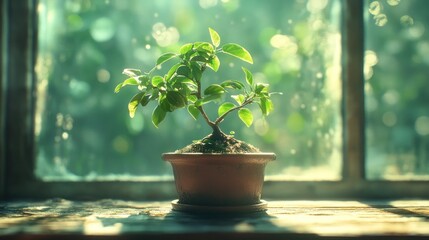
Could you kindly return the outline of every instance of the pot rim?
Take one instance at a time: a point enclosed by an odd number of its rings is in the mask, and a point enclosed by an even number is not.
[[[276,159],[276,154],[272,152],[245,153],[181,153],[169,152],[162,154],[162,158],[166,161],[172,161],[184,159],[191,160],[198,160],[202,158],[206,158],[206,160],[210,160],[225,159],[229,160],[231,159],[244,160],[248,160],[254,158],[267,160],[271,160],[271,161]]]

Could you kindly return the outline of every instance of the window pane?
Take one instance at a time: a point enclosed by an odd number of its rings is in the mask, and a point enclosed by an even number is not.
[[[368,177],[372,179],[420,179],[429,177],[429,74],[428,70],[429,60],[429,16],[426,11],[429,6],[429,1],[419,0],[395,1],[368,1],[368,15],[366,40],[367,44],[365,55],[365,85],[367,120],[367,158],[366,169]]]
[[[253,127],[247,128],[231,115],[222,125],[224,132],[234,131],[236,137],[253,144],[263,150],[277,153],[278,160],[268,166],[267,173],[274,178],[330,180],[340,179],[342,139],[340,107],[341,94],[340,65],[340,34],[339,29],[340,1],[266,0],[202,0],[176,1],[164,0],[150,1],[128,0],[69,0],[65,1],[49,0],[40,0],[38,8],[39,16],[38,52],[36,69],[37,79],[37,100],[35,118],[35,133],[38,146],[36,176],[45,179],[89,179],[143,177],[171,177],[171,168],[159,158],[162,152],[173,151],[209,134],[209,129],[201,120],[193,121],[186,111],[180,111],[168,116],[157,130],[150,121],[152,109],[139,110],[133,120],[128,117],[127,106],[129,99],[137,91],[131,88],[122,90],[118,95],[113,93],[114,87],[125,78],[120,74],[125,67],[138,68],[148,71],[161,53],[176,50],[181,44],[198,40],[209,41],[208,26],[220,33],[223,43],[235,42],[246,47],[253,55],[256,64],[245,66],[251,70],[258,81],[269,81],[274,91],[282,91],[283,95],[272,96],[276,110],[265,121],[260,115],[256,115]],[[210,81],[233,79],[242,79],[241,63],[224,56],[219,76],[209,75]]]

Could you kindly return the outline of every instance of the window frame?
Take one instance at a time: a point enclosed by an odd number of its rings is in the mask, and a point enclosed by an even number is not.
[[[2,58],[0,68],[1,83],[0,88],[0,199],[23,198],[42,198],[57,197],[75,199],[117,198],[146,200],[171,199],[176,197],[174,182],[168,181],[149,181],[145,182],[133,181],[66,181],[44,182],[36,178],[33,171],[35,166],[35,149],[33,116],[35,97],[34,93],[35,81],[34,67],[37,45],[37,0],[16,1],[12,0],[0,0],[2,15],[0,22]],[[428,181],[403,181],[369,180],[365,178],[365,117],[363,68],[364,46],[364,12],[365,0],[344,0],[342,4],[342,86],[343,152],[342,180],[338,181],[265,181],[263,197],[269,199],[343,199],[370,198],[375,199],[398,198],[429,198]]]

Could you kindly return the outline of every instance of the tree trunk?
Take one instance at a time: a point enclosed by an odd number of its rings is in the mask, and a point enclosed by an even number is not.
[[[214,124],[214,125],[211,126],[213,130],[211,138],[214,139],[219,140],[226,139],[226,134],[222,132],[222,131],[219,127],[219,126]]]

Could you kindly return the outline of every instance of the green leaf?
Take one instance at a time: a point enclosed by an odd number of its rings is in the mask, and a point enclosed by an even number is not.
[[[245,100],[245,96],[241,94],[237,95],[231,95],[232,98],[240,105],[242,105],[243,104]]]
[[[213,84],[209,86],[204,90],[204,95],[219,95],[225,92],[225,90],[221,85],[215,84]]]
[[[189,44],[184,44],[180,49],[180,51],[179,49],[180,54],[185,54],[190,51],[193,47],[193,44],[191,43],[187,43]]]
[[[257,94],[262,93],[267,93],[268,91],[269,84],[261,83],[256,83],[255,89],[255,93]]]
[[[128,69],[124,69],[122,73],[122,74],[126,75],[130,77],[135,77],[143,74],[141,72],[139,69],[135,69],[127,68]]]
[[[159,98],[160,94],[159,89],[153,89],[152,93],[150,97],[150,100],[157,100]]]
[[[214,52],[214,50],[212,51],[203,49],[198,51],[197,51],[194,56],[196,57],[200,57],[200,59],[203,58],[201,59],[206,59],[205,62],[208,62],[208,59],[212,57]],[[211,44],[207,43],[208,45],[212,46]]]
[[[168,91],[166,95],[167,101],[172,105],[178,108],[182,108],[182,107],[186,106],[186,98],[182,96],[179,92],[175,91]]]
[[[199,55],[206,56],[204,55],[209,56],[207,55],[206,54],[210,54],[214,53],[215,49],[214,50],[213,45],[207,42],[197,42],[199,43],[195,43],[195,45],[194,45],[197,51],[199,51]]]
[[[195,82],[190,79],[184,76],[178,75],[177,75],[171,79],[171,81],[172,85],[177,86],[175,85],[186,83],[193,83]]]
[[[253,64],[253,60],[250,53],[243,47],[237,44],[233,43],[229,43],[222,46],[222,48],[223,52],[233,56],[249,63]]]
[[[192,94],[197,92],[198,91],[198,87],[195,83],[191,82],[186,82],[184,83],[183,84],[183,88],[186,89],[188,94]]]
[[[164,98],[159,101],[159,105],[164,111],[168,112],[172,112],[177,108],[169,102],[165,96]]]
[[[253,87],[253,76],[251,72],[247,69],[243,67],[242,68],[242,69],[245,74],[245,78],[247,83],[252,87]]]
[[[186,76],[184,77],[192,78],[191,69],[188,67],[184,65],[180,65],[182,66],[178,67],[176,73],[179,75]]]
[[[130,85],[139,85],[139,81],[133,77],[131,78],[126,79],[123,83],[123,86]]]
[[[235,107],[236,107],[236,105],[232,103],[228,102],[223,103],[220,107],[219,105],[218,112],[218,116],[221,116],[228,111]]]
[[[168,82],[174,74],[179,67],[183,65],[180,63],[176,63],[178,64],[173,65],[168,72],[165,77],[165,80]]]
[[[186,77],[182,76],[176,76],[172,78],[170,86],[171,86],[171,88],[176,89],[187,90],[185,91],[189,94],[198,91],[198,87],[194,81]],[[188,95],[186,94],[185,94],[183,95]]]
[[[191,103],[195,103],[198,99],[195,95],[188,95],[187,97],[188,101],[193,102]]]
[[[221,85],[222,87],[227,88],[237,89],[239,90],[244,88],[244,86],[241,82],[233,80],[227,80],[221,83]]]
[[[154,125],[154,126],[158,128],[158,125],[165,119],[166,113],[162,108],[162,107],[158,105],[154,110],[152,114],[152,122]]]
[[[246,126],[249,127],[252,125],[253,121],[253,115],[250,110],[246,108],[243,108],[238,111],[238,115],[239,117]]]
[[[196,107],[193,105],[189,105],[187,109],[189,114],[196,120],[200,114],[200,112],[197,107]]]
[[[195,62],[191,62],[191,67],[192,75],[197,82],[199,82],[201,80],[202,74],[201,68],[199,64]]]
[[[143,92],[141,92],[133,96],[128,105],[129,115],[132,119],[135,115],[135,114],[137,107],[145,93]]]
[[[211,95],[204,97],[202,103],[203,101],[203,105],[204,104],[217,100],[221,99],[222,95],[223,94],[214,94],[212,95]]]
[[[217,56],[213,56],[213,57],[208,63],[207,61],[207,66],[213,70],[213,71],[217,72],[220,66],[220,61],[218,57]]]
[[[173,53],[166,53],[162,55],[157,59],[156,65],[160,65],[165,62],[177,56],[177,54]]]
[[[147,105],[149,103],[151,95],[147,95],[143,96],[140,100],[140,103],[143,107]]]
[[[125,80],[121,83],[116,86],[115,89],[115,93],[119,92],[121,88],[127,85],[139,85],[139,81],[137,81],[134,77],[130,77],[132,78],[129,78]]]
[[[123,86],[123,83],[119,83],[115,88],[114,92],[117,93],[118,93]]]
[[[211,39],[212,42],[215,47],[218,47],[220,43],[220,37],[218,33],[214,30],[211,28],[209,28],[209,31]]]
[[[174,75],[176,76],[172,77],[169,83],[169,86],[171,86],[171,88],[179,88],[183,85],[181,84],[192,83],[194,82],[190,79],[184,76],[178,75]]]
[[[259,105],[261,110],[263,114],[263,115],[268,116],[273,109],[273,105],[271,100],[266,98],[262,98],[260,99],[260,103]]]
[[[192,57],[191,61],[194,62],[199,61],[197,62],[201,62],[208,63],[209,61],[208,59],[202,56],[198,55],[194,56],[196,57]]]
[[[216,100],[221,99],[222,95],[223,94],[213,94],[215,95],[210,95],[198,100],[195,102],[195,106],[201,106],[208,103]]]
[[[147,85],[149,81],[149,76],[147,75],[141,75],[137,77],[137,79],[139,83],[139,85]]]
[[[151,81],[152,82],[152,86],[154,87],[158,87],[160,84],[164,82],[164,81],[163,77],[159,76],[154,76]]]

